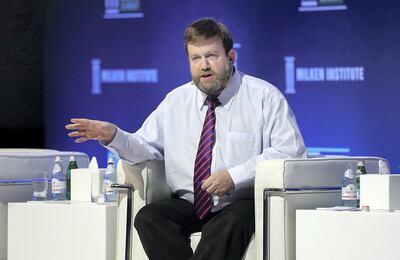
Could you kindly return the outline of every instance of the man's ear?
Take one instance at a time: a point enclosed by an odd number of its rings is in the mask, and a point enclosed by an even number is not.
[[[228,52],[228,60],[232,63],[230,64],[234,64],[236,57],[236,53],[233,48]]]

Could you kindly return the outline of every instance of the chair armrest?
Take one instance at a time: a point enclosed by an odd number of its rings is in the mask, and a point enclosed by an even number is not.
[[[112,183],[111,188],[119,192],[120,196],[122,194],[120,192],[125,192],[126,196],[123,203],[125,207],[122,210],[123,215],[118,215],[117,222],[117,234],[118,234],[116,242],[116,248],[118,248],[117,255],[117,259],[121,259],[123,256],[125,260],[130,260],[131,251],[132,231],[132,195],[134,190],[133,185],[129,184],[124,184]],[[126,214],[126,220],[121,222],[121,218]],[[123,236],[125,233],[125,246],[120,244],[123,243],[124,239],[121,235]],[[123,228],[123,223],[125,226],[125,230],[119,230]],[[121,208],[119,206],[119,212],[121,212]],[[122,250],[125,250],[123,255]]]
[[[378,173],[378,164],[379,160],[387,160],[380,157],[371,157],[367,156],[361,157],[345,156],[337,157],[327,156],[329,157],[324,157],[301,159],[267,160],[259,162],[257,166],[256,175],[256,185],[260,185],[267,189],[277,189],[281,190],[294,189],[338,188],[341,187],[341,183],[345,169],[345,163],[348,161],[352,161],[356,163],[361,160],[365,161],[366,167],[368,173]]]
[[[121,165],[123,170],[118,176],[118,183],[128,183],[133,185],[135,190],[139,192],[140,198],[147,204],[161,199],[170,197],[171,191],[167,185],[166,181],[164,163],[163,161],[158,161],[154,160],[132,165],[126,161],[122,161]]]
[[[129,184],[133,185],[135,191],[139,191],[140,196],[143,200],[144,196],[143,193],[144,189],[144,185],[142,173],[143,169],[146,167],[146,163],[142,163],[134,165],[122,160],[120,160],[117,167],[117,183],[122,184]]]

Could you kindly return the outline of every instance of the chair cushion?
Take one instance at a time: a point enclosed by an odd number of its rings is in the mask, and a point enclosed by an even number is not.
[[[191,243],[191,247],[194,253],[195,249],[196,251],[197,246],[200,241],[201,237],[201,232],[195,232],[197,233],[193,233],[190,238]]]
[[[254,256],[255,254],[254,249],[255,251],[255,245],[254,240],[255,238],[254,233],[249,243],[249,245],[246,250],[242,258],[242,260],[254,260]],[[195,232],[197,233],[193,233],[190,238],[191,242],[191,247],[193,251],[193,253],[196,249],[201,238],[201,232]]]

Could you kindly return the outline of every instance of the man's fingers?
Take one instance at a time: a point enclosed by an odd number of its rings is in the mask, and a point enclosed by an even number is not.
[[[73,124],[69,124],[64,127],[68,130],[84,130],[89,128],[88,125],[88,124],[75,123]]]
[[[203,182],[202,189],[203,189],[207,191],[207,193],[212,194],[214,194],[217,188],[217,184],[214,181],[214,177],[215,176],[211,175]]]
[[[202,186],[203,189],[207,191],[207,193],[214,195],[221,196],[225,195],[231,188],[230,186],[231,186],[229,182],[226,177],[228,176],[229,178],[229,173],[221,171],[218,171],[213,174],[210,175],[204,182]]]
[[[83,137],[87,139],[87,140],[92,139],[96,140],[102,138],[98,134],[90,131],[75,131],[68,133],[68,136],[71,137]]]
[[[93,120],[82,118],[72,118],[71,121],[72,123],[77,124],[85,124]]]
[[[210,185],[212,183],[206,180],[204,181],[203,182],[201,188],[203,189],[207,189]]]
[[[91,123],[93,120],[77,118],[74,118],[70,120],[72,124],[70,124],[66,125],[66,129],[73,130],[82,129],[86,129],[90,128]]]
[[[207,188],[206,189],[207,193],[211,194],[215,194],[214,193],[216,190],[217,189],[215,185],[212,185]]]
[[[66,129],[71,130],[75,130],[80,129],[80,125],[78,124],[69,124],[65,126]]]
[[[84,142],[88,140],[86,137],[81,137],[77,139],[73,142],[80,143]]]
[[[74,137],[85,136],[85,133],[82,131],[76,131],[68,133],[69,138],[70,137]]]
[[[74,142],[79,143],[84,142],[90,140],[102,140],[111,139],[108,135],[107,128],[104,126],[107,126],[107,122],[105,122],[94,120],[82,118],[72,118],[70,123],[65,126],[66,129],[72,131],[67,135],[70,137],[79,137]]]

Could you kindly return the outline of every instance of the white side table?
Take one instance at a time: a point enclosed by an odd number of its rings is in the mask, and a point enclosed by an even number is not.
[[[8,260],[19,260],[23,259],[38,260],[70,260],[74,259],[95,260],[115,260],[116,225],[117,205],[114,203],[106,204],[84,203],[66,203],[44,202],[29,202],[27,203],[10,203],[8,206]]]
[[[382,259],[389,260],[396,260],[400,259],[400,213],[388,212],[366,212],[344,211],[310,210],[297,210],[296,215],[296,260],[326,260],[330,259],[335,260],[355,259],[370,260]]]

